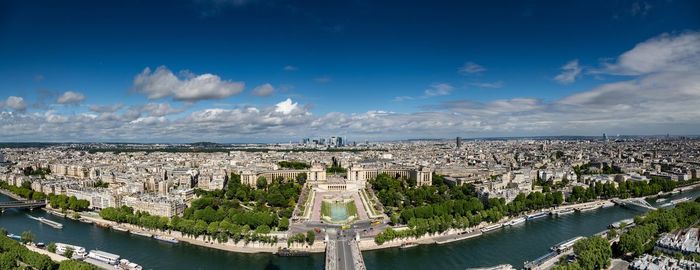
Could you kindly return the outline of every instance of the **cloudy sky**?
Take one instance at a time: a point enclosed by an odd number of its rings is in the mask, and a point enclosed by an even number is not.
[[[458,1],[320,1],[191,0],[187,1],[0,1],[0,141],[249,142],[292,142],[304,137],[345,136],[350,140],[550,135],[655,134],[700,135],[700,1],[485,1],[477,4]]]

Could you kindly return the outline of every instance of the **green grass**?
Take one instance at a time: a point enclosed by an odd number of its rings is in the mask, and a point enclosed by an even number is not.
[[[368,204],[368,207],[371,212],[370,214],[373,215],[378,215],[377,211],[375,209],[375,202],[370,199],[368,193],[367,195],[367,191],[364,189],[361,190],[361,195],[365,200]]]
[[[355,204],[354,201],[352,201],[346,204],[347,212],[349,216],[355,216],[356,219],[357,217],[357,209]]]
[[[325,216],[330,217],[331,215],[331,208],[329,203],[324,201],[321,205],[321,210],[322,216]]]

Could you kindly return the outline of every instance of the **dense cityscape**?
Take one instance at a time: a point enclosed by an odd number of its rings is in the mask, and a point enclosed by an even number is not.
[[[233,145],[206,143],[171,145],[113,144],[48,144],[36,146],[6,144],[2,151],[0,184],[5,194],[24,202],[45,201],[46,211],[54,216],[46,223],[60,229],[63,225],[54,221],[65,218],[172,243],[181,242],[234,252],[274,253],[280,256],[307,256],[311,253],[325,253],[327,269],[364,269],[361,251],[389,248],[406,249],[425,244],[444,244],[467,239],[548,216],[560,216],[614,206],[653,210],[645,216],[625,221],[599,236],[574,238],[566,247],[554,247],[548,256],[513,266],[497,266],[503,269],[514,267],[533,269],[606,268],[613,262],[639,270],[655,264],[676,265],[687,270],[697,266],[699,246],[697,226],[700,206],[689,197],[671,200],[657,207],[633,199],[678,193],[696,187],[700,170],[700,141],[694,138],[674,137],[603,137],[596,138],[481,139],[427,140],[344,144],[338,139],[302,140],[298,143]],[[66,243],[51,243],[54,254],[89,262],[100,267],[112,264],[128,269],[142,267],[101,253]],[[34,242],[34,236],[28,230],[19,236],[23,242]],[[42,253],[41,246],[30,246],[30,250]]]
[[[0,270],[206,270],[229,269],[274,270],[443,270],[700,270],[700,0],[515,1],[511,0],[429,1],[163,0],[0,0]]]

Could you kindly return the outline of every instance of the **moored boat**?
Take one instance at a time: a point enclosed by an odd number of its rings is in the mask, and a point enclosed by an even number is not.
[[[142,236],[145,237],[150,238],[154,235],[149,233],[136,231],[132,231],[129,233],[136,235]]]
[[[557,252],[561,252],[571,247],[578,241],[585,238],[586,237],[580,236],[578,236],[562,242],[561,242],[551,247],[550,246],[550,250]]]
[[[418,244],[413,242],[406,242],[401,244],[400,249],[405,249],[418,246]]]
[[[155,239],[171,243],[179,243],[179,241],[173,237],[168,236],[156,235],[152,237],[156,238]]]
[[[129,230],[123,227],[118,226],[114,226],[111,228],[117,231],[125,232],[129,232]]]
[[[550,213],[546,211],[541,211],[539,212],[527,215],[527,220],[532,220],[544,217],[548,215]]]
[[[592,205],[592,206],[576,208],[577,211],[582,212],[586,212],[595,210],[599,208],[601,206],[596,205]]]
[[[553,215],[559,216],[564,215],[571,214],[575,212],[575,210],[570,208],[566,209],[564,209],[553,212]]]
[[[46,210],[48,213],[53,215],[56,216],[64,218],[66,217],[66,214],[53,210]]]
[[[452,236],[448,237],[445,239],[440,239],[435,241],[436,244],[444,244],[467,239],[475,237],[482,235],[483,231],[484,230],[478,230],[476,231],[466,232],[462,232]]]
[[[517,217],[519,218],[515,218],[506,223],[507,226],[512,226],[524,223],[526,220],[526,218],[524,217]]]
[[[85,258],[86,254],[87,256],[86,250],[84,247],[73,245],[62,243],[55,243],[56,249],[56,253],[60,255],[64,255],[69,249],[72,250],[72,258],[76,258],[80,259]]]
[[[119,269],[128,270],[141,270],[143,269],[142,266],[141,266],[126,259],[120,259],[117,265],[115,266]]]
[[[110,253],[98,250],[92,250],[88,253],[87,257],[91,259],[97,260],[97,261],[111,265],[115,265],[119,262],[120,256],[120,255]]]
[[[606,202],[602,204],[601,207],[602,208],[608,208],[614,206],[615,204],[611,202]]]
[[[491,225],[486,227],[480,230],[484,233],[492,231],[498,229],[502,227],[502,224],[498,223],[498,224]]]
[[[88,224],[92,224],[95,223],[91,220],[83,218],[82,218],[77,219],[81,222]]]

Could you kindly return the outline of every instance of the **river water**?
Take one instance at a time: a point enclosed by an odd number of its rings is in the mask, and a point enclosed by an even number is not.
[[[523,262],[535,259],[547,253],[550,246],[576,236],[589,236],[606,229],[608,225],[614,222],[641,214],[642,210],[633,210],[615,206],[584,213],[575,213],[559,217],[547,217],[488,233],[479,237],[442,245],[423,245],[407,249],[396,248],[363,252],[363,256],[368,269],[462,269],[470,267],[490,266],[507,263],[519,268],[523,267]],[[17,210],[11,209],[0,215],[0,227],[6,228],[10,233],[19,234],[23,231],[30,230],[35,234],[38,242],[60,242],[82,246],[89,250],[96,249],[118,254],[127,259],[140,264],[147,269],[324,269],[324,254],[316,254],[309,257],[280,257],[269,254],[242,254],[201,247],[185,243],[171,244],[72,220],[51,215],[41,210]],[[44,217],[60,222],[64,225],[64,229],[56,229],[28,218],[27,214]],[[670,199],[685,197],[694,198],[700,196],[700,188],[674,195]],[[12,199],[0,194],[0,201],[7,201]]]

